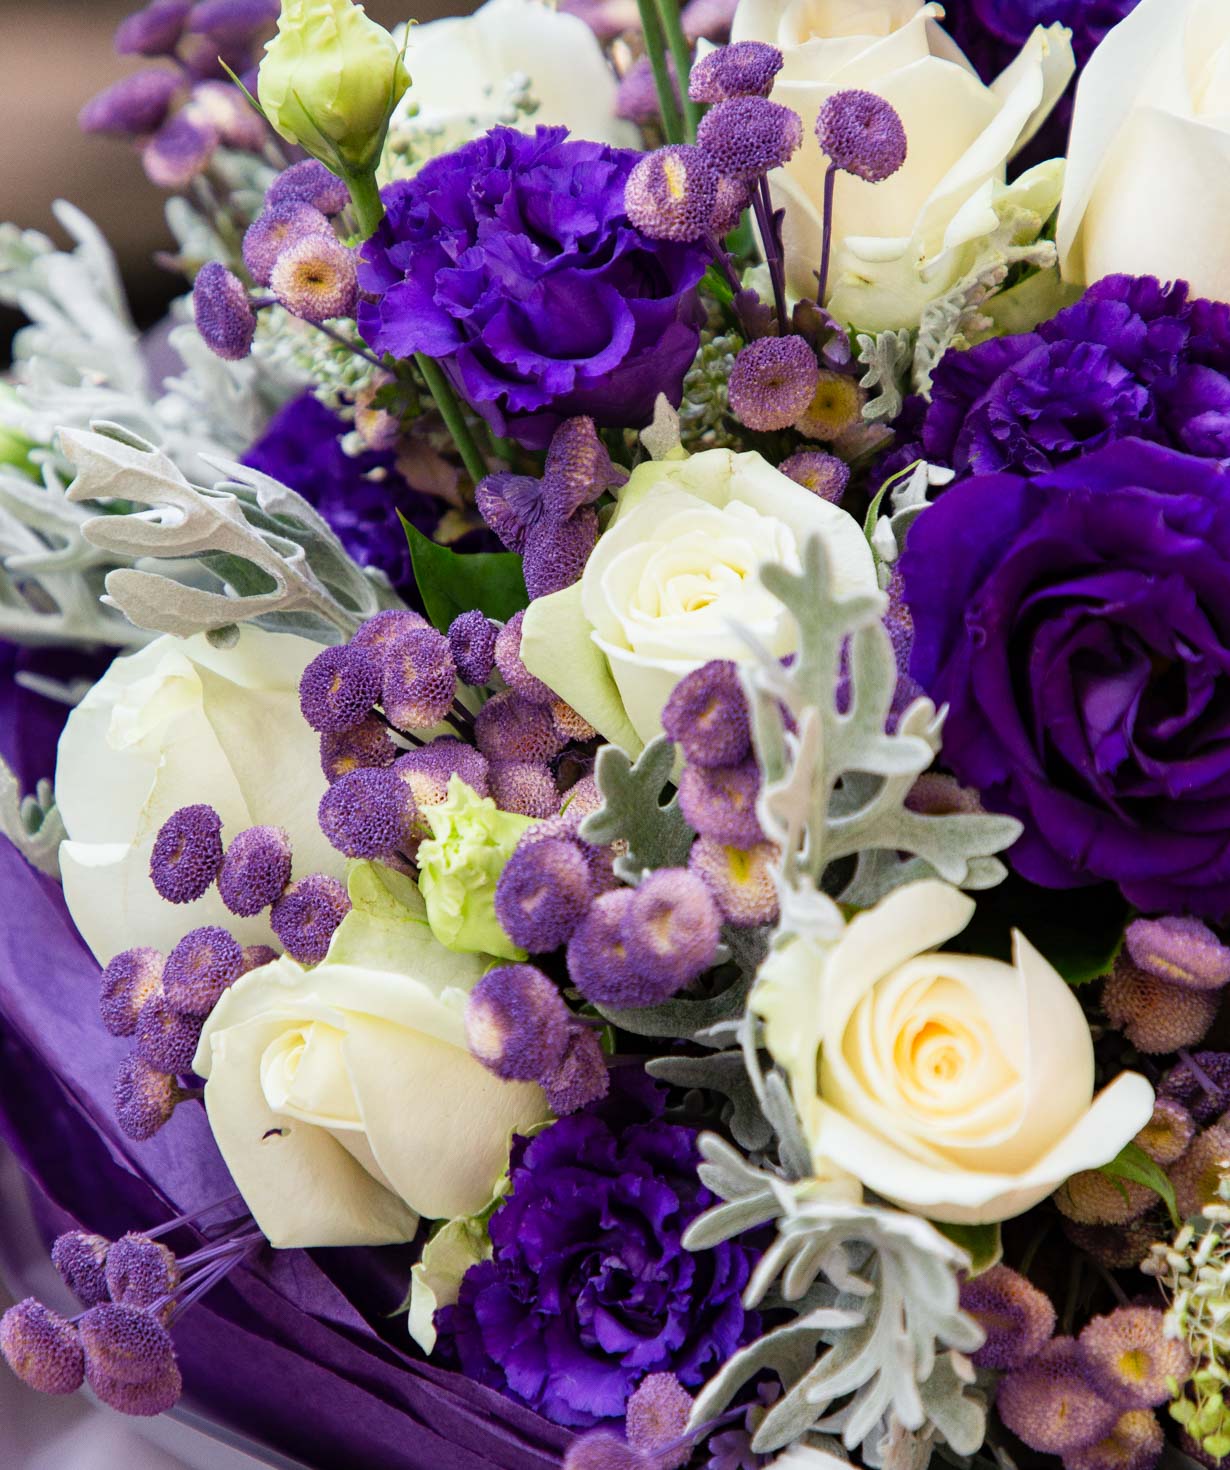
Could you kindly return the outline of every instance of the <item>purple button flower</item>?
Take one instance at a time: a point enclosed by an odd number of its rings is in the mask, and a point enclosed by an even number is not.
[[[561,420],[587,414],[600,424],[640,426],[649,422],[659,392],[678,402],[682,379],[697,350],[700,310],[694,288],[705,271],[705,253],[695,245],[648,239],[631,225],[624,208],[625,183],[641,154],[568,138],[561,128],[539,128],[533,137],[499,127],[383,190],[386,218],[364,248],[359,287],[375,299],[360,304],[358,321],[364,338],[375,349],[404,359],[419,351],[440,361],[456,387],[500,435],[511,435],[529,447],[544,448]]]
[[[1057,889],[1112,879],[1132,903],[1151,912],[1188,912],[1215,920],[1230,916],[1230,531],[1230,467],[1130,439],[1036,478],[1006,473],[972,478],[948,491],[915,525],[903,561],[907,599],[916,623],[911,671],[936,702],[950,704],[943,757],[961,781],[980,790],[986,806],[1019,816],[1027,828],[1009,858],[1026,878]]]

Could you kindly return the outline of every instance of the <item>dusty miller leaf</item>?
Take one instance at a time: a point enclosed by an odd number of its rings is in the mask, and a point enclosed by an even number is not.
[[[857,341],[859,347],[858,362],[867,369],[859,384],[871,394],[862,411],[864,421],[873,423],[893,421],[901,413],[908,382],[908,372],[912,357],[911,335],[908,329],[883,331],[875,335],[858,334]]]
[[[38,871],[58,879],[60,875],[59,860],[59,846],[66,834],[62,820],[56,808],[51,782],[47,780],[40,781],[35,794],[22,798],[16,775],[0,757],[0,830]]]
[[[605,804],[586,818],[579,831],[585,841],[603,846],[619,841],[627,844],[627,851],[616,860],[616,874],[634,884],[649,870],[684,865],[696,834],[681,813],[676,796],[663,803],[662,795],[670,782],[674,763],[674,745],[664,736],[658,736],[646,746],[634,764],[620,747],[607,745],[598,752],[594,774]]]

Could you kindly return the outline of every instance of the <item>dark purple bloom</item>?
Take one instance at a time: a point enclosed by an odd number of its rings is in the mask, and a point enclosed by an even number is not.
[[[499,127],[383,190],[387,216],[364,248],[359,287],[376,299],[359,305],[359,327],[369,346],[403,359],[419,352],[439,360],[459,391],[501,435],[512,435],[528,447],[545,448],[555,427],[567,417],[587,413],[598,423],[637,427],[649,422],[659,392],[677,401],[698,343],[699,307],[694,289],[705,270],[705,253],[696,246],[649,240],[631,225],[624,207],[624,185],[641,154],[568,138],[563,128],[539,128],[533,137]]]
[[[759,1326],[739,1300],[755,1254],[747,1244],[732,1240],[710,1251],[690,1253],[679,1244],[684,1228],[714,1200],[696,1177],[696,1133],[663,1121],[664,1092],[636,1069],[617,1068],[608,1098],[558,1122],[530,1141],[515,1139],[511,1164],[511,1193],[489,1222],[494,1257],[466,1273],[457,1305],[436,1314],[442,1341],[467,1374],[536,1409],[557,1423],[584,1427],[622,1417],[630,1394],[648,1374],[671,1371],[684,1386],[698,1386]]]
[[[1004,473],[971,478],[945,493],[915,524],[903,561],[906,594],[915,621],[911,672],[936,701],[951,706],[944,734],[944,759],[963,783],[979,790],[987,807],[1019,816],[1027,830],[1009,855],[1017,870],[1038,884],[1063,888],[1111,879],[1134,905],[1153,912],[1189,912],[1216,920],[1230,910],[1230,581],[1230,467],[1136,440],[1118,443],[1036,478]]]
[[[158,68],[145,68],[113,84],[86,103],[79,115],[79,125],[85,133],[103,133],[121,136],[134,136],[153,132],[165,119],[173,99],[182,84],[176,73]]]

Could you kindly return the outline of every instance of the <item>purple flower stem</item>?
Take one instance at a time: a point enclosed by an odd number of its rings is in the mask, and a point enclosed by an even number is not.
[[[817,274],[818,283],[817,304],[823,307],[827,289],[831,254],[835,185],[838,170],[835,164],[830,163],[825,176],[823,211],[823,227],[822,248],[820,268]]]
[[[402,730],[391,721],[383,711],[373,707],[372,714],[392,732],[413,745],[421,747],[428,743],[414,734]]]
[[[236,1192],[209,1205],[180,1215],[154,1228],[142,1233],[151,1239],[155,1239],[181,1226],[223,1207],[237,1202],[243,1204],[242,1195]]]
[[[365,347],[356,343],[338,331],[322,323],[313,323],[319,331],[353,354],[363,359],[378,368],[382,366],[381,361]]]
[[[1177,1054],[1210,1101],[1220,1105],[1223,1093],[1190,1053],[1185,1048],[1178,1048]]]
[[[753,187],[752,199],[766,259],[772,282],[777,316],[778,335],[785,335],[788,322],[781,241],[774,215],[767,177],[762,176]]]
[[[730,254],[711,232],[707,232],[704,239],[706,245],[733,292],[737,295],[742,289],[742,284],[734,267]]]

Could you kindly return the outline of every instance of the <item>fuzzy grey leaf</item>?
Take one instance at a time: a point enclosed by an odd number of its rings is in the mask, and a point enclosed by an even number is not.
[[[598,752],[594,774],[605,804],[586,818],[579,831],[584,840],[600,845],[624,841],[628,850],[619,863],[621,874],[634,883],[647,871],[684,864],[695,836],[672,795],[665,803],[661,798],[671,780],[675,758],[674,745],[663,735],[650,742],[634,763],[621,748],[607,745]]]

